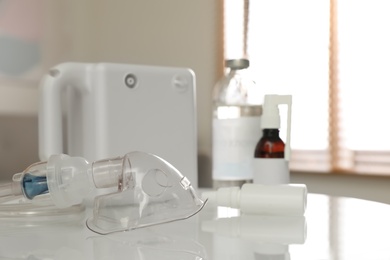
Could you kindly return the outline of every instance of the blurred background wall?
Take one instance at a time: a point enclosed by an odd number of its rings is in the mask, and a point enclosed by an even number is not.
[[[0,82],[0,179],[7,178],[16,171],[22,170],[31,163],[38,160],[37,133],[38,79],[50,67],[65,61],[96,62],[110,62],[187,67],[193,69],[196,75],[197,89],[198,138],[200,185],[207,185],[210,180],[211,128],[211,95],[212,87],[221,73],[218,63],[222,57],[221,22],[221,1],[198,0],[194,1],[172,0],[159,1],[145,0],[121,0],[115,1],[93,0],[70,0],[66,1],[32,0],[35,4],[37,26],[42,26],[39,38],[41,61],[32,80],[23,82],[26,75],[20,75],[21,81],[14,77],[10,80]],[[23,10],[30,7],[15,6],[13,15],[24,14]],[[9,10],[11,1],[3,1],[0,10]]]

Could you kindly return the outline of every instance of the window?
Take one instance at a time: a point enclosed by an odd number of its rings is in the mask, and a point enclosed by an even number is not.
[[[371,174],[390,174],[390,120],[386,117],[390,109],[390,90],[390,17],[390,2],[385,0],[334,0],[322,1],[300,0],[293,1],[285,0],[266,1],[262,0],[251,1],[225,0],[225,59],[247,56],[250,60],[252,76],[265,94],[293,94],[291,145],[292,150],[291,167],[294,170],[349,172]]]

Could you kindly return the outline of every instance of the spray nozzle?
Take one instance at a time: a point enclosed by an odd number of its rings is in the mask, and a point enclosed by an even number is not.
[[[263,105],[262,124],[262,128],[265,129],[279,129],[280,127],[280,120],[279,107],[277,106],[284,104],[288,105],[289,109],[289,112],[291,112],[292,95],[265,95]]]
[[[265,95],[263,105],[263,113],[261,117],[261,127],[264,129],[279,129],[281,125],[280,122],[279,105],[283,105],[283,104],[288,106],[287,123],[287,133],[285,145],[286,145],[285,152],[285,158],[288,162],[290,158],[290,147],[291,125],[291,115],[292,95]]]
[[[90,194],[97,190],[101,190],[100,195],[95,198],[93,216],[88,221],[88,227],[95,232],[103,234],[137,228],[187,218],[195,214],[202,209],[204,202],[196,194],[188,179],[169,163],[156,155],[139,152],[131,152],[122,157],[102,160],[91,163],[80,157],[71,157],[67,155],[52,155],[47,162],[41,162],[33,164],[24,171],[14,175],[13,182],[0,186],[0,197],[23,196],[26,200],[38,205],[53,205],[58,208],[64,208],[79,204]]]

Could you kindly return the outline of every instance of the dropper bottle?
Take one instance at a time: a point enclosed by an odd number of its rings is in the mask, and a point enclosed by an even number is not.
[[[291,121],[291,111],[292,95],[267,95],[264,97],[263,110],[263,114],[261,118],[261,126],[263,134],[256,146],[254,153],[254,183],[267,185],[288,184],[290,180],[289,175],[289,169],[288,165],[290,157],[290,143]],[[286,142],[285,144],[279,135],[279,130],[281,126],[278,106],[284,104],[288,106],[287,127],[287,133]]]

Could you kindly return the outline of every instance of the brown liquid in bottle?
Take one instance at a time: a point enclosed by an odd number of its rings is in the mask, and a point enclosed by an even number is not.
[[[263,135],[262,137],[257,144],[255,150],[254,157],[257,158],[284,158],[284,153],[285,145],[283,141],[279,136],[279,130],[277,129],[263,129]]]

